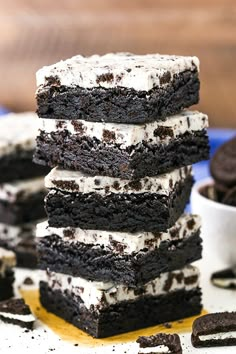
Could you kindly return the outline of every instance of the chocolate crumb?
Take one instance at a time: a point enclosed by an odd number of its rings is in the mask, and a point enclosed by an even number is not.
[[[194,228],[195,224],[195,223],[194,219],[191,219],[187,221],[187,226],[189,230],[192,230]]]
[[[75,120],[71,120],[71,124],[72,124],[76,132],[82,135],[83,135],[85,128],[84,130],[84,126],[83,123],[79,122]]]
[[[109,82],[113,81],[114,77],[113,73],[108,73],[110,72],[106,73],[105,73],[97,76],[96,81],[97,85],[98,84],[102,82]]]
[[[171,324],[167,322],[168,323],[164,323],[163,326],[168,329],[172,328],[172,324]]]
[[[114,132],[104,129],[103,132],[103,139],[105,142],[109,142],[115,140],[116,138],[115,132]]]
[[[163,74],[160,78],[160,84],[162,85],[170,82],[171,78],[171,74],[168,70],[167,72]]]
[[[95,179],[94,182],[96,186],[99,186],[101,183],[102,182],[98,179]]]
[[[164,138],[168,137],[172,138],[174,136],[173,131],[171,128],[162,126],[159,126],[159,127],[155,129],[153,133],[154,137],[160,137],[162,139],[166,139]]]
[[[33,278],[28,277],[27,276],[24,280],[23,284],[26,285],[33,285],[34,283],[35,282],[31,279]]]

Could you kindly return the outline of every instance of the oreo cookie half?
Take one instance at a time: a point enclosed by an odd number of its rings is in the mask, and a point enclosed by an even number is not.
[[[160,354],[164,353],[175,354],[182,354],[182,349],[180,339],[178,335],[179,334],[174,334],[158,333],[158,334],[150,336],[144,337],[146,336],[142,336],[137,339],[137,343],[139,343],[140,349],[139,354],[145,354],[143,353],[154,354]],[[150,352],[146,350],[148,349],[146,348],[150,348]],[[146,349],[142,351],[143,350],[141,348]]]
[[[218,287],[226,289],[236,290],[236,268],[229,268],[224,270],[216,272],[212,274],[211,279],[212,284]]]

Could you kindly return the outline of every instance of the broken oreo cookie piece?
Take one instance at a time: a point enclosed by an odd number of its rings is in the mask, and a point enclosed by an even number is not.
[[[0,321],[5,323],[6,324],[11,324],[20,326],[20,327],[32,330],[35,320],[35,318],[31,312],[29,307],[25,302],[23,299],[11,299],[1,302],[0,303]]]
[[[192,335],[191,339],[193,347],[203,347],[226,346],[231,346],[236,345],[236,312],[224,312],[222,313],[215,313],[202,316],[196,319],[193,323]]]
[[[212,274],[211,279],[212,284],[218,287],[226,289],[232,289],[236,290],[236,268],[229,268],[224,270],[216,272]]]
[[[137,343],[139,343],[140,349],[139,354],[145,354],[143,353],[154,354],[160,354],[164,353],[177,354],[182,354],[182,349],[180,339],[178,335],[179,334],[174,334],[158,333],[158,334],[150,336],[142,336],[137,339]],[[149,348],[151,352],[147,352],[147,348]]]

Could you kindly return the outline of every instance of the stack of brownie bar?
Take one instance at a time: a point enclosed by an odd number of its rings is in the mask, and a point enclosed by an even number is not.
[[[35,239],[35,227],[37,222],[45,216],[43,205],[43,201],[45,194],[44,180],[43,176],[49,170],[44,167],[36,165],[32,162],[34,147],[35,149],[35,139],[38,129],[38,120],[35,113],[27,112],[28,113],[9,114],[0,119],[0,246],[14,251],[17,257],[17,265],[22,267],[35,268],[37,264],[37,259]]]
[[[198,216],[183,214],[188,201],[193,181],[191,164],[208,158],[207,116],[199,112],[183,110],[199,101],[199,63],[198,58],[157,55],[134,55],[126,53],[87,57],[77,56],[42,69],[37,72],[37,99],[40,128],[34,159],[37,163],[54,167],[44,181],[49,192],[45,200],[48,222],[38,225],[40,264],[42,269],[47,269],[47,280],[40,283],[40,298],[44,307],[95,337],[104,337],[198,314],[202,311],[198,269],[190,264],[199,259],[201,255],[200,221]]]

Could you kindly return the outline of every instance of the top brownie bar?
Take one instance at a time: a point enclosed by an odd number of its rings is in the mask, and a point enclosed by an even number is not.
[[[121,123],[141,123],[164,120],[168,116],[179,112],[183,109],[199,102],[199,60],[195,57],[153,54],[143,55],[136,55],[128,53],[112,53],[101,56],[97,55],[86,57],[78,55],[50,66],[44,67],[36,73],[38,87],[36,95],[39,116],[44,118],[65,119],[81,119],[89,121],[99,121]]]
[[[38,132],[38,122],[37,115],[32,112],[25,112],[23,113],[10,113],[0,119],[0,183],[10,182],[15,180],[28,179],[33,177],[42,176],[48,173],[48,169],[42,166],[38,166],[32,162],[33,154],[36,144],[35,139]]]

